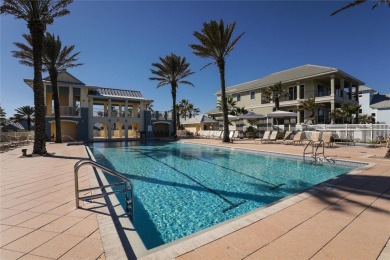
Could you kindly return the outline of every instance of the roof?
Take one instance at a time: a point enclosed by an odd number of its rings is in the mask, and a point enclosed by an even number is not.
[[[208,114],[220,114],[223,112],[217,107],[215,108],[214,108],[211,110],[205,113]]]
[[[362,85],[360,86],[359,87],[359,92],[366,91],[374,91],[372,88]]]
[[[80,85],[85,85],[85,83],[84,83],[66,71],[65,71],[58,73],[57,79],[58,83],[69,83],[75,85],[73,84]],[[50,76],[47,77],[42,80],[49,81],[50,81]]]
[[[87,85],[66,71],[63,71],[58,74],[57,80],[58,86],[76,86],[79,88],[86,88],[90,89],[92,88],[96,88],[96,86],[88,85]],[[46,76],[48,77],[43,78],[43,83],[47,85],[51,85],[51,83],[50,76]],[[24,79],[25,83],[32,88],[33,84],[33,80],[31,79]]]
[[[126,90],[122,89],[102,88],[97,88],[94,90],[89,91],[89,96],[100,97],[98,96],[105,97],[115,97],[124,98],[139,99],[146,100],[142,95],[140,91]]]
[[[252,81],[232,86],[226,89],[226,92],[240,92],[269,86],[279,82],[285,83],[292,82],[311,77],[326,75],[337,73],[341,73],[346,77],[350,78],[356,81],[363,86],[364,82],[361,81],[344,72],[337,68],[328,67],[309,64],[305,65],[274,73],[259,79]],[[220,94],[219,90],[216,94]]]
[[[390,94],[383,95],[379,94],[375,94],[372,99],[370,105],[371,108],[380,109],[390,108]]]
[[[207,115],[197,115],[195,116],[179,123],[184,124],[191,124],[208,123],[217,123],[217,121],[216,121],[211,118],[207,117]]]
[[[2,127],[2,130],[13,130],[11,131],[23,130],[25,129],[22,124],[21,124],[17,122],[9,122],[6,126]]]

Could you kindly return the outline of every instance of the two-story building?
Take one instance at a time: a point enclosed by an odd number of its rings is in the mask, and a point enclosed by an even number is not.
[[[237,106],[244,107],[248,110],[260,114],[266,114],[274,110],[275,105],[264,98],[262,91],[266,88],[280,82],[288,94],[284,97],[280,99],[280,110],[298,112],[297,123],[304,123],[310,116],[310,111],[298,111],[297,109],[299,102],[309,98],[315,97],[315,102],[323,105],[315,111],[316,117],[316,123],[331,123],[332,119],[330,116],[330,112],[346,103],[359,104],[359,86],[365,83],[337,68],[313,65],[304,65],[298,67],[271,74],[259,79],[226,88],[226,95],[235,98]],[[207,113],[210,115],[216,115],[221,113],[217,107]],[[221,91],[216,92],[218,102],[221,98]]]
[[[143,97],[140,91],[118,89],[104,88],[85,84],[74,76],[67,72],[63,72],[58,74],[58,88],[60,107],[62,137],[64,141],[77,140],[110,139],[121,139],[145,137],[168,137],[172,131],[172,121],[171,114],[167,112],[149,111],[146,106],[154,101]],[[46,113],[46,127],[45,131],[47,140],[54,140],[56,133],[54,113],[54,106],[53,95],[50,77],[43,78]],[[24,80],[28,86],[32,87],[33,80],[29,79]]]
[[[361,115],[365,114],[370,115],[374,118],[374,123],[386,124],[390,124],[390,94],[381,94],[377,91],[371,88],[364,86],[360,86],[359,91],[359,102],[361,106],[359,113]]]

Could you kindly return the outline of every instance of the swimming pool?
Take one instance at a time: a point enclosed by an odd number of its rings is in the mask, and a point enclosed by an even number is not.
[[[126,142],[92,143],[88,144],[97,162],[125,174],[134,182],[135,192],[135,217],[133,223],[147,250],[170,242],[259,208],[298,192],[305,190],[314,185],[350,171],[354,167],[339,165],[318,165],[306,164],[299,160],[255,153],[214,147],[186,144],[175,142],[154,141],[134,142]],[[107,176],[109,183],[111,177]]]

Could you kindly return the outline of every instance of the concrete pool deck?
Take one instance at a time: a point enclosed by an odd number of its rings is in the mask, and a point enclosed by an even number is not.
[[[319,259],[327,258],[336,259],[390,259],[390,160],[369,158],[375,155],[384,156],[385,148],[371,148],[360,146],[350,146],[338,145],[333,148],[326,148],[326,155],[333,158],[370,163],[370,166],[355,174],[349,174],[335,182],[330,182],[314,190],[287,199],[282,202],[221,225],[150,252],[144,259],[306,259],[310,258]],[[103,201],[99,207],[84,204],[83,209],[75,209],[73,166],[80,158],[88,158],[84,146],[67,146],[63,144],[47,144],[48,152],[56,154],[52,157],[20,158],[21,147],[1,154],[0,197],[1,216],[0,221],[0,259],[120,259],[131,258],[120,250],[114,251],[122,244]],[[216,140],[189,139],[183,141],[211,145],[220,145],[228,147],[301,155],[304,147],[278,144],[255,144],[250,140],[241,140],[228,145]],[[79,179],[82,186],[87,187],[96,181],[87,166],[82,172]],[[25,147],[32,152],[32,145]]]

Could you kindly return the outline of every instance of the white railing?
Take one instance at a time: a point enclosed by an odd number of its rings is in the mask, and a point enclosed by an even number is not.
[[[331,132],[337,134],[341,138],[351,138],[358,142],[367,142],[376,141],[378,138],[378,136],[382,136],[386,139],[390,134],[390,125],[384,124],[324,124],[320,124],[316,125],[297,125],[297,130],[310,131],[326,131]]]
[[[61,106],[60,107],[60,115],[63,116],[80,116],[80,109],[79,107]],[[48,106],[47,108],[46,106],[46,115],[49,116],[54,116],[55,114],[54,115],[55,110],[54,107],[52,107]]]

